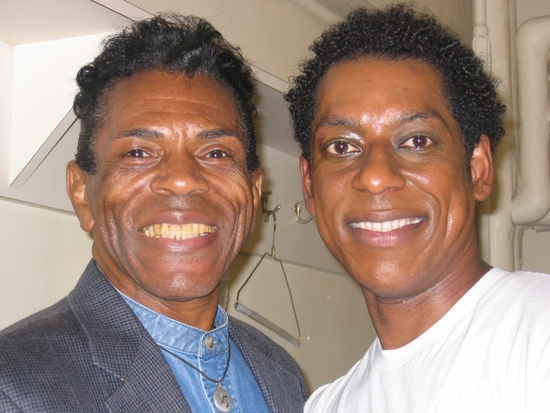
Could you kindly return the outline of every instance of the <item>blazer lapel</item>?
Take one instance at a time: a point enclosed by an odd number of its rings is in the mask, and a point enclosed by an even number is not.
[[[95,262],[92,259],[77,286],[69,296],[69,303],[87,336],[93,363],[99,368],[120,379],[120,386],[110,394],[106,394],[106,405],[111,412],[183,412],[192,413],[172,372],[157,346],[119,294],[105,277]]]
[[[303,408],[305,389],[304,385],[300,378],[292,374],[279,364],[276,357],[272,353],[273,349],[273,345],[266,336],[265,341],[249,334],[247,330],[242,328],[239,323],[243,323],[237,320],[230,318],[230,326],[229,331],[231,339],[239,349],[250,368],[260,388],[269,409],[271,413],[287,413],[302,412]],[[301,388],[304,394],[299,393]]]
[[[129,370],[127,377],[123,384],[106,402],[109,410],[113,412],[181,412],[192,413],[170,368],[158,350],[157,346],[152,340],[144,340],[142,345],[136,354],[134,363]]]

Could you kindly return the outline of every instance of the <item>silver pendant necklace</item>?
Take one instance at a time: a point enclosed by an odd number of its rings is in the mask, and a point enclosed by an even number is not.
[[[227,373],[229,367],[231,354],[231,348],[228,342],[228,357],[226,366],[223,375],[220,380],[216,380],[212,378],[207,375],[202,371],[189,362],[184,359],[171,351],[161,346],[159,346],[162,350],[173,356],[183,362],[187,365],[195,370],[207,379],[215,383],[216,383],[216,389],[213,395],[213,400],[216,407],[221,411],[225,413],[229,412],[232,408],[232,399],[230,395],[223,387],[221,383],[224,379]]]

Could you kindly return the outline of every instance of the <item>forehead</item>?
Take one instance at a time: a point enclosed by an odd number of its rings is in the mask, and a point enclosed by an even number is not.
[[[336,63],[326,74],[320,84],[317,95],[317,108],[313,126],[314,128],[329,117],[344,118],[353,118],[365,121],[373,117],[388,116],[392,113],[396,115],[411,112],[431,112],[448,119],[454,121],[447,101],[443,94],[441,76],[438,70],[428,63],[411,59],[395,60],[368,57]]]
[[[206,126],[209,122],[225,124],[217,126],[232,127],[241,131],[240,123],[234,97],[228,88],[209,76],[201,74],[192,77],[178,73],[169,73],[164,71],[144,70],[118,82],[106,95],[106,124],[116,124],[123,125],[138,122],[160,122],[177,119],[177,115],[182,115],[182,121],[187,118],[202,118]]]

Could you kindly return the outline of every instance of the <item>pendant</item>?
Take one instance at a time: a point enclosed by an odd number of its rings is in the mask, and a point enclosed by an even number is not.
[[[214,393],[213,398],[215,406],[221,411],[225,413],[229,412],[232,408],[232,399],[228,392],[222,387],[220,382],[218,382],[217,387]]]

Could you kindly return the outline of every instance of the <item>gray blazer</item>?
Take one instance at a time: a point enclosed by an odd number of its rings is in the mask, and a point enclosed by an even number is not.
[[[92,260],[73,291],[58,303],[0,332],[0,412],[187,412],[191,411],[170,368],[153,340],[133,313]],[[230,317],[229,334],[253,372],[271,413],[285,413],[302,412],[306,389],[300,370],[288,353],[256,329]]]

